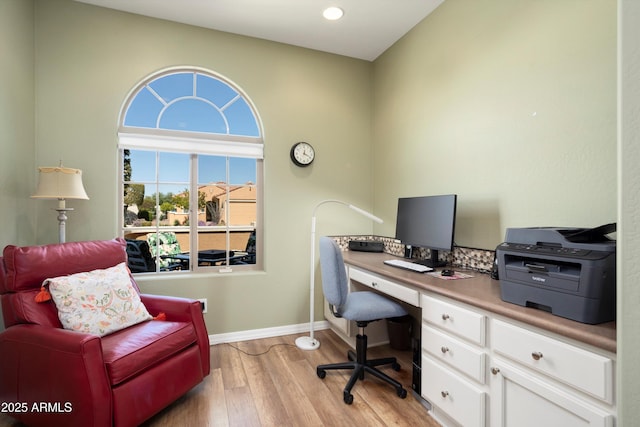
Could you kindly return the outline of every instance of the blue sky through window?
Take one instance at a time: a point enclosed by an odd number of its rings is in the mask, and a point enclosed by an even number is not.
[[[221,135],[232,135],[254,137],[260,137],[259,126],[252,109],[242,95],[228,84],[212,76],[196,72],[175,72],[155,79],[142,87],[134,96],[127,109],[124,119],[124,126],[130,127],[207,133]],[[189,184],[189,154],[162,152],[159,159],[159,182],[173,184],[163,186],[164,192],[168,188],[174,193],[182,192]],[[156,182],[156,161],[154,151],[130,150],[132,171],[131,182]],[[199,155],[198,172],[198,184],[227,182],[225,157],[204,155]],[[256,183],[256,160],[249,158],[231,158],[229,166],[229,184],[237,184]],[[146,194],[151,195],[156,191],[147,187]]]
[[[124,122],[125,126],[144,128],[189,131],[256,137],[260,136],[258,124],[252,110],[242,95],[226,83],[207,75],[191,72],[183,72],[166,75],[156,79],[141,88],[128,107]]]

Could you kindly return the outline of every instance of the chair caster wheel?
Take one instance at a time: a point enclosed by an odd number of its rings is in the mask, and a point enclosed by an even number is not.
[[[399,363],[395,362],[397,363],[393,363],[391,366],[394,371],[400,371],[401,367]]]
[[[320,379],[324,379],[326,376],[326,371],[318,368],[317,371],[317,375]]]
[[[401,398],[403,399],[406,398],[407,394],[407,391],[403,388],[398,388],[397,391],[397,395]]]
[[[344,403],[349,405],[353,403],[353,395],[346,391],[344,391],[343,396]]]

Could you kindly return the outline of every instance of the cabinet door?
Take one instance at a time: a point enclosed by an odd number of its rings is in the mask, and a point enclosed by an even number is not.
[[[554,386],[525,371],[518,369],[501,360],[493,359],[491,364],[490,387],[491,391],[490,416],[492,427],[539,427],[543,426],[582,427],[588,426],[599,427],[612,427],[614,417],[610,414],[568,392]]]

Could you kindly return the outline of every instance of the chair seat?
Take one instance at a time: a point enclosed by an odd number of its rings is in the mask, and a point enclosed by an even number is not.
[[[406,315],[407,311],[399,304],[373,292],[368,291],[350,292],[347,297],[346,302],[340,310],[341,316],[346,319],[356,321],[371,321],[394,317],[398,317]]]
[[[116,385],[179,352],[196,342],[196,334],[192,324],[187,322],[158,321],[150,320],[130,327],[112,334],[102,337],[102,344],[104,361],[112,385]]]

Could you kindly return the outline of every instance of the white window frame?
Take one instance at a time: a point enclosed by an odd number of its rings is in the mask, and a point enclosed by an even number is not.
[[[197,155],[207,155],[227,157],[227,177],[226,182],[227,194],[233,183],[229,183],[229,158],[250,158],[256,160],[256,222],[255,226],[257,246],[255,264],[237,265],[229,264],[227,255],[227,265],[215,267],[207,266],[199,266],[197,262],[191,262],[189,272],[199,273],[216,271],[225,273],[247,270],[263,270],[264,249],[262,224],[264,196],[263,185],[263,166],[264,150],[262,124],[256,109],[252,102],[240,88],[228,79],[210,71],[194,67],[179,67],[164,70],[149,76],[133,88],[127,96],[119,117],[118,148],[119,162],[118,205],[118,227],[122,237],[129,232],[180,231],[188,226],[125,227],[123,210],[124,202],[124,150],[140,150],[158,152],[175,152],[189,154],[190,164],[190,179],[189,188],[190,200],[189,219],[198,219],[198,190]],[[170,74],[185,72],[208,76],[226,84],[239,94],[252,110],[260,136],[248,136],[187,131],[167,129],[133,127],[124,125],[126,114],[131,103],[139,91],[155,80]],[[189,253],[197,253],[199,225],[197,220],[190,220],[188,228],[190,233],[189,246]],[[224,226],[208,226],[207,228],[224,228],[226,232],[226,249],[230,249],[229,235],[231,231],[243,230],[248,227],[231,225],[226,220]],[[155,274],[181,274],[184,270],[162,272],[157,265]]]

